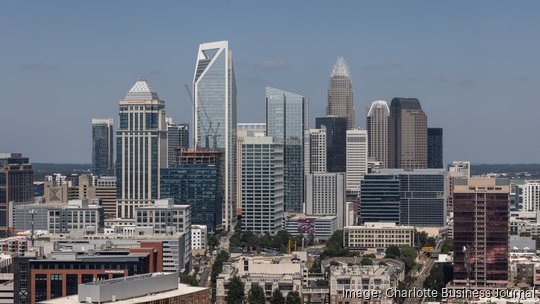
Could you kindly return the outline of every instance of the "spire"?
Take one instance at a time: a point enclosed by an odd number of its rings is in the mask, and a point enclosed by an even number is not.
[[[331,74],[331,77],[338,76],[342,76],[349,77],[351,76],[349,70],[348,66],[343,57],[338,57],[336,62],[334,66],[333,67]]]
[[[143,76],[142,75],[139,79],[132,87],[128,92],[125,98],[127,100],[151,100],[158,99],[158,95],[148,82],[145,80]]]
[[[385,111],[386,116],[389,116],[390,110],[387,102],[383,100],[377,100],[373,101],[370,107],[367,115],[368,117],[372,116],[376,108],[377,109],[383,109],[384,113]]]

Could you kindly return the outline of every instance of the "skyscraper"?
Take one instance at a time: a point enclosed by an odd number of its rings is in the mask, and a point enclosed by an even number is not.
[[[16,203],[21,202],[30,202],[33,198],[33,170],[28,158],[19,153],[0,153],[0,237],[6,237],[11,233],[10,220],[10,211],[7,203],[12,202]]]
[[[347,65],[343,57],[339,57],[333,67],[331,72],[328,90],[328,97],[327,116],[334,116],[345,117],[347,121],[347,129],[351,129],[355,127],[355,111],[353,101],[353,96],[351,76]]]
[[[223,150],[224,162],[224,180],[225,202],[223,212],[223,227],[226,231],[231,228],[236,216],[236,181],[237,110],[236,87],[232,56],[228,46],[228,41],[221,41],[201,44],[199,48],[193,82],[194,102],[194,128],[195,146]]]
[[[173,123],[172,118],[166,118],[167,128],[167,140],[168,162],[168,167],[170,167],[176,163],[176,150],[183,148],[189,148],[189,125],[186,123],[181,123],[177,124]]]
[[[444,168],[443,161],[443,128],[428,128],[427,132],[428,136],[428,168]]]
[[[92,119],[92,174],[100,176],[111,176],[114,174],[113,134],[113,119]]]
[[[370,160],[381,162],[383,167],[387,168],[389,164],[388,160],[389,156],[389,149],[388,151],[389,140],[388,136],[389,130],[389,121],[390,111],[387,102],[382,100],[377,100],[372,102],[366,117],[366,128],[368,133],[369,155]]]
[[[361,182],[368,171],[368,167],[367,163],[368,159],[368,135],[366,130],[356,129],[346,130],[346,185],[347,191],[359,192]]]
[[[414,169],[422,169],[427,168],[427,117],[421,107],[419,100],[415,98],[395,98],[391,100],[390,112],[389,135],[389,168]]]
[[[509,280],[509,211],[508,213],[510,187],[507,179],[475,178],[455,180],[453,196],[454,208],[454,284],[463,286],[470,283],[471,286],[497,286],[506,288]]]
[[[333,215],[337,216],[338,229],[342,229],[346,220],[346,212],[345,208],[346,204],[346,196],[345,173],[341,172],[342,173],[335,172],[337,173],[316,173],[306,174],[306,209],[305,211],[306,215]]]
[[[470,161],[454,161],[448,170],[447,187],[447,194],[448,192],[446,213],[448,217],[453,218],[453,195],[454,181],[459,178],[470,178],[471,176],[470,171],[471,173],[471,165]]]
[[[284,165],[283,145],[280,140],[269,137],[245,137],[242,143],[242,189],[242,230],[249,231],[259,234],[267,232],[273,234],[282,229],[284,220]]]
[[[133,218],[135,214],[135,208],[151,204],[154,200],[159,198],[160,186],[160,170],[167,167],[167,138],[165,118],[165,102],[159,99],[158,95],[143,77],[134,84],[125,97],[119,104],[119,124],[117,132],[117,158],[116,162],[117,188],[117,216],[123,218]]]
[[[326,129],[309,129],[305,131],[304,159],[304,174],[315,173],[322,173],[327,171],[327,164],[326,133]]]
[[[391,222],[397,224],[400,222],[400,180],[399,175],[390,174],[386,175],[382,174],[367,174],[361,182],[360,201],[360,223],[363,224],[367,222]]]
[[[326,135],[327,143],[326,141],[327,155],[327,172],[346,172],[346,141],[347,119],[343,117],[331,116],[325,117],[316,118],[316,129],[326,128]]]
[[[304,162],[304,131],[308,125],[308,102],[306,97],[293,93],[269,87],[266,87],[266,135],[282,141],[284,145],[284,185],[285,197],[284,195],[285,209],[288,212],[301,212],[303,200]]]

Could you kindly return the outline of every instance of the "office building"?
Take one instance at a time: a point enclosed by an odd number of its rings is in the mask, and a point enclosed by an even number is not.
[[[381,169],[373,174],[392,175],[398,175],[400,182],[400,224],[421,227],[443,227],[445,223],[446,185],[446,173],[444,169],[417,169],[413,170],[397,169]]]
[[[471,178],[471,165],[470,161],[453,161],[452,165],[448,169],[447,194],[447,202],[446,213],[448,218],[451,219],[453,216],[453,196],[454,180],[458,178]]]
[[[285,225],[285,230],[294,236],[301,235],[307,239],[305,240],[318,240],[325,241],[329,239],[338,228],[337,225],[337,216],[307,216],[300,214],[286,220]]]
[[[22,202],[29,202],[33,201],[33,170],[28,158],[19,153],[0,153],[0,238],[9,236],[11,233],[12,227],[10,227],[10,217],[9,202],[14,202],[15,204]]]
[[[104,223],[104,212],[102,207],[97,204],[100,201],[96,200],[91,201],[87,199],[69,201],[67,205],[56,207],[51,207],[48,211],[48,229],[49,233],[59,234],[62,233],[69,233],[73,231],[80,231],[86,233],[95,234],[103,231]]]
[[[163,169],[161,173],[161,197],[174,199],[175,204],[183,204],[191,206],[192,224],[201,225],[206,225],[210,234],[222,229],[222,213],[224,208],[223,187],[223,165],[221,152],[202,149],[180,149],[177,158],[178,164],[174,167]]]
[[[136,208],[136,227],[148,227],[152,228],[154,234],[169,234],[177,232],[183,233],[190,237],[191,235],[191,211],[192,209],[190,205],[175,205],[173,198],[156,200],[152,206],[140,207]]]
[[[367,222],[387,222],[399,224],[400,222],[400,179],[398,175],[367,174],[361,183],[360,196],[360,211],[359,216],[361,225]]]
[[[366,120],[366,127],[368,134],[368,155],[370,160],[382,163],[382,167],[388,168],[389,162],[389,122],[390,110],[386,101],[381,100],[373,101],[367,113]]]
[[[347,226],[343,228],[344,242],[343,240],[344,247],[353,250],[364,250],[369,248],[384,249],[391,245],[401,246],[404,245],[414,246],[414,239],[415,227],[411,226],[399,226],[394,223],[386,223],[382,222],[376,223],[370,223],[368,222],[361,226]]]
[[[390,111],[389,134],[389,168],[414,169],[423,169],[428,167],[428,154],[427,144],[428,140],[427,131],[427,116],[422,109],[419,100],[415,98],[395,98],[391,100]]]
[[[158,95],[144,78],[140,78],[128,92],[124,99],[119,101],[119,124],[117,132],[117,156],[116,160],[117,190],[117,217],[124,218],[134,218],[135,207],[146,206],[159,197],[160,189],[160,170],[167,167],[167,128],[165,122],[165,102],[159,99]]]
[[[99,199],[104,211],[105,217],[115,217],[116,213],[116,176],[102,176],[95,179],[93,189],[93,196],[88,196],[88,198],[95,198]],[[84,198],[80,196],[79,198]]]
[[[349,69],[343,57],[338,57],[338,58],[331,72],[328,90],[328,95],[327,116],[337,116],[346,118],[346,123],[347,129],[352,129],[356,127],[355,120],[356,119],[353,101],[352,81]]]
[[[286,212],[298,212],[302,211],[303,195],[304,163],[304,131],[308,126],[308,104],[307,97],[278,89],[266,87],[266,136],[272,137],[283,142],[284,148],[284,188],[285,194],[284,199]]]
[[[227,231],[232,228],[236,218],[236,191],[237,187],[236,172],[237,165],[236,161],[237,108],[236,85],[233,65],[232,54],[228,46],[228,41],[221,41],[201,44],[199,48],[193,83],[194,105],[194,125],[195,147],[218,149],[223,152],[224,200],[224,209],[222,213],[222,227]]]
[[[358,192],[360,187],[361,182],[368,171],[368,135],[366,130],[356,129],[346,130],[346,186],[348,191]]]
[[[428,133],[428,168],[444,168],[443,159],[443,128],[428,128],[427,135]]]
[[[313,173],[306,175],[306,207],[305,214],[308,216],[316,215],[317,216],[333,215],[337,216],[338,229],[340,229],[344,226],[345,220],[345,206],[346,202],[345,173]]]
[[[510,277],[508,268],[509,250],[509,183],[507,179],[491,178],[471,178],[467,179],[456,179],[454,183],[454,265],[454,284],[464,286],[468,284],[474,287],[494,286],[506,288]]]
[[[191,240],[192,254],[195,256],[204,255],[206,254],[207,246],[207,238],[208,234],[207,231],[207,227],[204,225],[192,225],[191,228]]]
[[[103,175],[108,176],[114,175],[114,165],[113,142],[113,119],[92,119],[92,174],[99,176]]]
[[[240,131],[244,131],[253,132],[261,136],[265,136],[266,134],[266,123],[238,123],[237,126],[237,130]]]
[[[342,117],[331,116],[333,117],[322,117],[316,118],[316,128],[319,129],[326,128],[327,170],[329,172],[346,172],[346,141],[347,119]]]
[[[268,137],[245,137],[242,146],[242,231],[251,231],[257,234],[261,234],[267,232],[273,234],[282,229],[284,221],[284,193],[283,144],[278,140]]]
[[[315,173],[322,173],[327,171],[327,168],[326,129],[309,129],[305,131],[304,159],[304,174]]]
[[[518,191],[517,197],[518,195],[519,206],[521,206],[520,210],[526,212],[534,212],[536,213],[540,211],[540,180],[528,180],[523,184],[517,185]]]
[[[46,203],[42,204],[18,204],[11,207],[12,209],[11,219],[14,232],[19,232],[30,231],[32,228],[32,216],[34,223],[34,228],[37,232],[37,230],[48,231],[49,226],[48,222],[49,210],[57,208],[61,208],[66,206],[66,204],[50,203]]]
[[[185,123],[181,123],[177,124],[174,123],[171,117],[166,118],[167,130],[167,145],[168,163],[168,167],[173,166],[176,162],[176,150],[183,148],[189,148],[189,125]]]

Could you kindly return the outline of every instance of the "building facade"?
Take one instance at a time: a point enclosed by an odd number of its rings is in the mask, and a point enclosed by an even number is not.
[[[347,191],[351,191],[358,192],[360,187],[361,182],[368,171],[368,134],[366,130],[356,129],[346,130],[346,185]]]
[[[343,233],[344,239],[343,241],[344,247],[354,250],[363,250],[371,248],[380,249],[385,249],[391,245],[395,245],[400,246],[405,245],[414,246],[414,234],[415,228],[412,226],[399,226],[394,223],[366,223],[361,226],[347,226],[343,228],[344,232]]]
[[[305,131],[304,159],[304,174],[315,173],[322,173],[327,171],[326,133],[326,129],[309,129]]]
[[[443,159],[443,128],[428,128],[427,135],[428,133],[428,168],[444,168]]]
[[[337,221],[338,229],[340,229],[344,226],[345,220],[346,186],[345,173],[313,173],[306,175],[306,216],[314,215],[318,216],[331,215],[337,216]]]
[[[69,233],[73,231],[80,231],[86,233],[95,234],[103,231],[104,223],[104,209],[95,202],[97,201],[89,201],[87,198],[82,200],[71,200],[65,205],[48,209],[48,229],[49,233],[57,234],[62,233]]]
[[[326,148],[327,172],[346,172],[346,141],[347,119],[343,117],[332,116],[330,117],[324,117],[316,118],[316,128],[319,129],[326,128]]]
[[[134,218],[136,207],[148,205],[155,199],[159,198],[160,186],[160,170],[167,167],[167,130],[165,122],[165,102],[159,99],[158,95],[143,77],[134,84],[125,97],[119,104],[119,125],[117,131],[117,156],[116,160],[117,190],[117,217],[124,218]]]
[[[114,175],[113,130],[113,118],[109,119],[92,119],[92,173],[99,176],[103,175],[108,176]]]
[[[189,124],[185,123],[181,123],[177,124],[173,123],[172,118],[168,117],[170,118],[166,118],[167,128],[167,145],[168,163],[168,167],[173,166],[176,162],[176,150],[183,148],[189,148]]]
[[[153,233],[158,234],[169,234],[179,232],[191,236],[191,211],[192,209],[190,205],[175,205],[173,199],[157,199],[152,206],[140,207],[136,208],[136,227],[150,227],[153,229]]]
[[[356,125],[355,120],[356,118],[353,100],[352,81],[349,69],[343,57],[338,57],[338,58],[331,72],[328,90],[328,95],[327,116],[334,116],[345,117],[347,121],[347,129],[353,129]]]
[[[398,175],[367,174],[361,183],[360,196],[360,211],[359,216],[361,225],[367,222],[387,222],[399,224],[400,222],[400,179]]]
[[[389,122],[390,110],[386,101],[381,100],[377,100],[372,102],[366,116],[366,129],[368,133],[368,141],[369,145],[368,150],[368,155],[370,160],[382,163],[383,168],[387,168],[389,164]]]

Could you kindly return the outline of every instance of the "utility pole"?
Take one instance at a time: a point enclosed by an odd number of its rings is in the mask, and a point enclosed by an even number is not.
[[[34,237],[34,229],[35,223],[34,218],[36,211],[37,210],[33,209],[29,211],[29,213],[31,216],[31,245],[33,248],[35,240]]]

